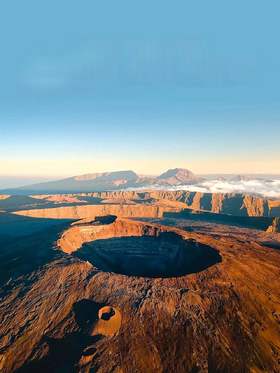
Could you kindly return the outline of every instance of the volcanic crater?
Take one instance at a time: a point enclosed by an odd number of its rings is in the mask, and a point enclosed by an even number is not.
[[[75,225],[63,233],[62,237],[58,242],[58,246],[65,252],[73,255],[91,263],[94,267],[103,272],[112,272],[129,276],[157,278],[182,276],[193,273],[200,272],[213,265],[221,262],[221,257],[218,251],[210,246],[193,239],[188,238],[184,232],[179,230],[164,226],[125,219],[114,219],[108,216],[108,219],[100,219],[87,223],[82,222]]]

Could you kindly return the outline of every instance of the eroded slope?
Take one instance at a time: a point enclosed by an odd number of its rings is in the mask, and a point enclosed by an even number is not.
[[[221,257],[221,261],[199,272],[173,278],[154,278],[127,276],[97,269],[90,263],[68,254],[63,254],[61,258],[53,260],[43,267],[17,281],[8,283],[1,295],[0,314],[2,321],[0,328],[1,338],[0,346],[1,350],[0,367],[4,373],[12,372],[18,369],[22,372],[91,372],[147,372],[174,372],[279,372],[280,346],[280,293],[279,284],[280,252],[263,245],[263,240],[273,237],[263,232],[257,233],[235,228],[233,235],[232,229],[224,226],[219,229],[215,224],[204,230],[200,222],[200,229],[194,225],[194,232],[188,232],[184,229],[161,227],[157,224],[148,226],[166,231],[175,231],[186,238],[215,249]]]
[[[11,210],[11,201],[16,200],[22,200],[22,204],[13,210],[20,210],[19,214],[38,217],[53,217],[57,218],[62,216],[72,218],[82,218],[94,213],[95,210],[105,214],[112,213],[125,217],[136,216],[143,217],[146,213],[150,217],[156,214],[155,209],[159,208],[158,215],[164,211],[174,210],[178,211],[187,208],[198,211],[206,211],[218,214],[227,214],[235,216],[262,217],[275,217],[280,216],[280,200],[272,200],[250,195],[234,193],[208,193],[181,191],[163,191],[155,190],[153,191],[120,191],[70,194],[66,195],[46,195],[29,197],[15,196],[7,200],[0,202],[0,208],[5,206]],[[24,203],[24,198],[29,200],[29,205]],[[131,210],[125,206],[131,206]],[[24,208],[25,204],[28,208]]]

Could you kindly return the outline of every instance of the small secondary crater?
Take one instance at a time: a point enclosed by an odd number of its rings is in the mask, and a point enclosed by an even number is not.
[[[92,330],[92,335],[100,335],[110,337],[117,335],[121,326],[121,321],[122,319],[121,314],[119,310],[113,307],[109,306],[105,306],[100,309],[98,313],[99,320]]]
[[[73,254],[82,259],[90,262],[97,268],[106,272],[113,272],[130,276],[153,277],[175,277],[193,273],[199,272],[217,263],[221,262],[221,256],[216,250],[209,246],[191,239],[184,239],[178,234],[174,232],[162,232],[158,235],[154,236],[133,236],[103,239],[99,239],[94,241],[83,244],[81,248]]]
[[[99,318],[99,319],[108,320],[113,316],[115,315],[115,312],[113,308],[108,306],[106,307],[102,307],[104,308],[100,309],[98,314]]]

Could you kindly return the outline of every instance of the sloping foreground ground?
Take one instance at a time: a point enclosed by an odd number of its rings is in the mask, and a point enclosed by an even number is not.
[[[93,258],[91,262],[54,249],[53,244],[58,238],[62,239],[71,232],[69,243],[74,242],[76,253],[88,243],[94,248],[94,241],[100,239],[95,233],[103,230],[107,235],[101,238],[106,240],[118,236],[119,228],[115,221],[95,226],[87,221],[81,225],[60,227],[52,237],[54,241],[47,240],[45,230],[38,232],[36,242],[29,241],[30,237],[25,236],[25,244],[36,257],[39,248],[40,256],[47,253],[48,260],[37,264],[27,273],[13,277],[1,288],[0,319],[0,371],[4,373],[17,372],[97,372],[101,373],[172,372],[280,372],[280,290],[279,284],[280,266],[280,252],[277,248],[278,235],[200,222],[170,220],[164,222],[180,228],[133,222],[133,233],[128,222],[123,224],[123,231],[136,237],[149,236],[149,232],[170,232],[218,253],[220,260],[195,272],[169,278],[129,276],[112,272],[110,268],[99,268]],[[101,250],[115,249],[113,244],[109,248],[102,246]],[[56,249],[63,249],[60,240]],[[86,227],[90,233],[84,234]]]

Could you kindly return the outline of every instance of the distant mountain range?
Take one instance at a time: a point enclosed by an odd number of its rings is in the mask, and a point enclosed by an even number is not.
[[[76,176],[55,181],[39,183],[11,189],[6,189],[5,192],[12,194],[39,193],[57,193],[88,192],[125,189],[129,188],[150,187],[155,185],[168,186],[177,186],[181,185],[194,184],[200,181],[201,179],[188,169],[176,168],[174,169],[170,169],[158,176],[153,177],[149,176],[139,176],[132,170],[88,174]]]

